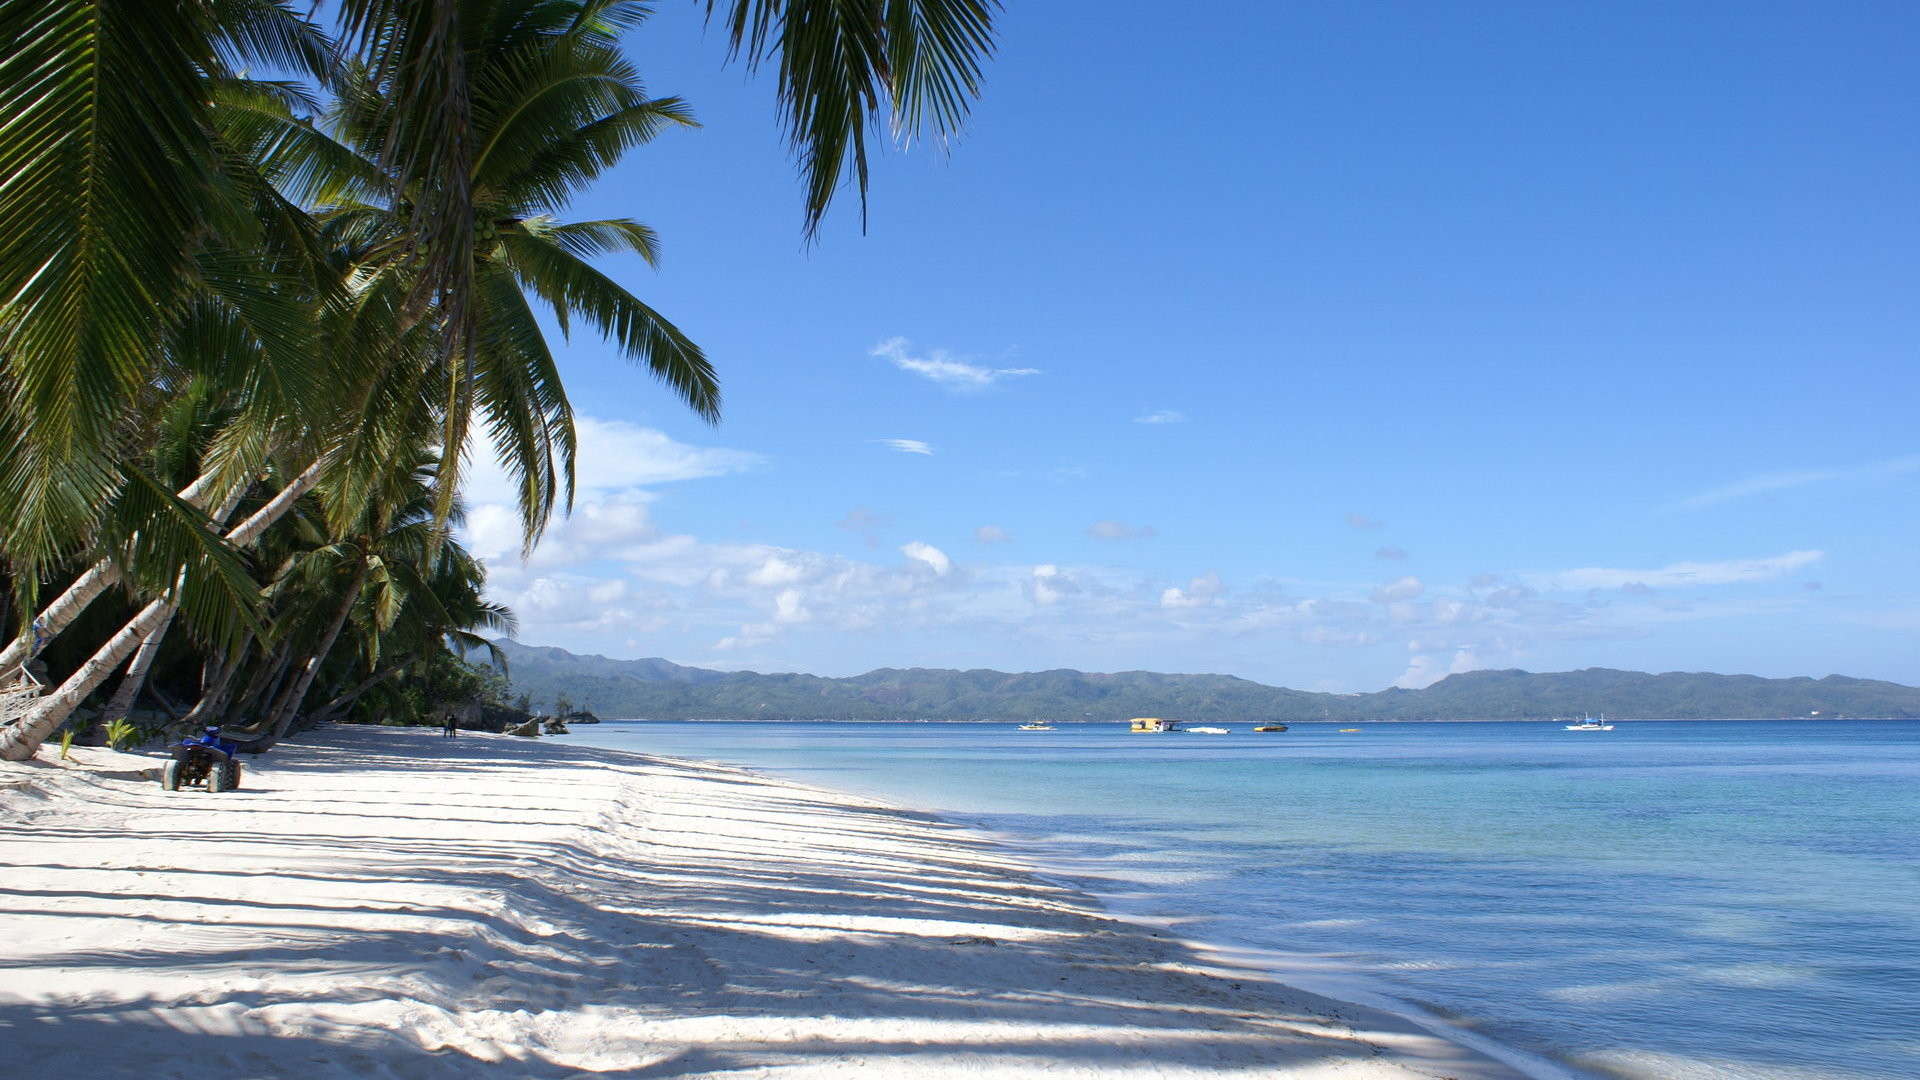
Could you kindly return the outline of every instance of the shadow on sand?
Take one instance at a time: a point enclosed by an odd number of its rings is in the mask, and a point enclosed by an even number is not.
[[[1102,917],[1090,901],[1019,870],[987,843],[934,817],[711,766],[514,739],[338,729],[278,750],[249,772],[254,788],[233,797],[161,792],[156,785],[92,781],[85,810],[47,810],[0,843],[0,1033],[12,1077],[196,1077],[642,1078],[708,1075],[834,1075],[864,1067],[873,1075],[1192,1075],[1375,1062],[1387,1047],[1431,1076],[1513,1076],[1379,1014],[1218,971],[1188,944]]]

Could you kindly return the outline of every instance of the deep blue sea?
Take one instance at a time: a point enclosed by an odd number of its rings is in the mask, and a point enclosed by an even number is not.
[[[1127,912],[1172,920],[1183,935],[1257,952],[1288,981],[1361,1001],[1391,1001],[1581,1074],[1649,1080],[1913,1080],[1920,1077],[1920,721],[1622,722],[1610,733],[1569,732],[1551,723],[1360,724],[1296,724],[1287,733],[1128,735],[1120,725],[1061,725],[1053,732],[1022,732],[1011,724],[824,724],[621,722],[577,728],[573,741],[725,762],[925,808],[1003,836],[1030,857]]]

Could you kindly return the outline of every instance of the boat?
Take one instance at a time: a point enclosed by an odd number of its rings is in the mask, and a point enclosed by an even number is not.
[[[1588,717],[1574,724],[1565,725],[1565,730],[1574,731],[1610,731],[1614,729],[1614,725],[1605,722],[1604,718],[1598,719]]]
[[[1198,726],[1186,729],[1189,733],[1212,734],[1231,734],[1230,729],[1221,727],[1211,726]]]
[[[1267,724],[1256,726],[1252,729],[1255,732],[1284,732],[1288,730],[1288,726],[1284,724]]]
[[[1362,729],[1356,728],[1349,728],[1347,729],[1338,729],[1340,733],[1358,733],[1362,731]]]
[[[1056,730],[1054,726],[1045,722],[1037,722],[1019,725],[1019,730],[1030,731],[1047,731]]]
[[[1157,718],[1133,718],[1130,722],[1129,733],[1166,733],[1180,730],[1181,721]]]

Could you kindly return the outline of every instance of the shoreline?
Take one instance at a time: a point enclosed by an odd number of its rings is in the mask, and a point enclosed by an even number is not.
[[[1208,947],[1115,915],[1088,894],[1060,885],[992,839],[932,814],[725,766],[541,740],[336,726],[252,762],[240,793],[166,792],[140,774],[156,760],[95,749],[0,770],[0,893],[0,1011],[14,1076],[239,1077],[280,1071],[325,1077],[826,1077],[864,1066],[876,1075],[1437,1078],[1515,1080],[1527,1074],[1401,1016],[1262,979]]]
[[[1021,836],[974,826],[974,831],[1016,852],[1038,877],[1097,900],[1106,916],[1120,922],[1162,931],[1221,967],[1289,990],[1308,993],[1345,1006],[1384,1012],[1436,1036],[1503,1063],[1525,1080],[1600,1080],[1598,1074],[1584,1072],[1568,1064],[1506,1044],[1393,995],[1392,988],[1314,954],[1280,952],[1209,933],[1196,934],[1180,925],[1183,918],[1153,915],[1131,907],[1127,895],[1100,888],[1084,868],[1076,869],[1074,861],[1051,855]]]
[[[1395,997],[1390,988],[1310,954],[1283,954],[1244,942],[1183,929],[1180,918],[1150,914],[1133,906],[1125,894],[1100,887],[1092,862],[1048,848],[1029,837],[970,820],[965,811],[914,809],[948,822],[1014,856],[1027,873],[1058,888],[1093,899],[1103,917],[1176,941],[1234,979],[1269,983],[1281,991],[1308,994],[1338,1006],[1383,1012],[1427,1033],[1508,1066],[1519,1080],[1599,1080],[1599,1074],[1492,1039],[1415,1003]],[[678,755],[648,755],[659,760],[727,770],[805,787],[816,786],[720,759]],[[905,810],[883,792],[823,789]],[[602,722],[617,724],[650,722],[620,719]],[[702,723],[710,721],[665,721],[671,723]]]

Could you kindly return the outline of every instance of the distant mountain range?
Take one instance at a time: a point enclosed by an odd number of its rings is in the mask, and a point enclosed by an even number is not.
[[[551,707],[558,693],[606,718],[776,720],[995,720],[1118,721],[1139,715],[1221,721],[1497,720],[1602,715],[1618,718],[1920,718],[1920,688],[1841,676],[1779,679],[1705,673],[1645,673],[1595,668],[1552,674],[1499,669],[1452,675],[1422,690],[1390,689],[1366,694],[1329,694],[1274,687],[1231,676],[1061,670],[1012,674],[989,670],[881,669],[850,678],[712,671],[654,659],[624,661],[501,640],[515,693],[528,694],[537,710]]]

